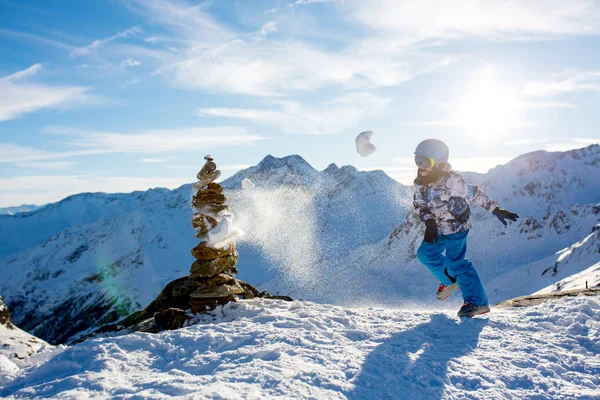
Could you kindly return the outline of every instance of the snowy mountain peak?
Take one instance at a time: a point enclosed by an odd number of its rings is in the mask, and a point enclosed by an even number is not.
[[[335,163],[331,163],[323,172],[323,173],[328,174],[334,173],[338,171],[339,169],[339,168]]]
[[[299,172],[305,170],[313,170],[315,169],[299,155],[292,155],[281,158],[277,158],[271,155],[267,155],[257,166],[260,171],[274,170],[286,167]]]
[[[596,166],[600,165],[600,144],[594,144],[587,147],[563,152],[550,152],[541,150],[525,154],[518,157],[509,162],[505,167],[510,167],[518,171],[518,175],[523,175],[532,174],[538,172],[555,172],[559,162],[565,163],[574,162],[580,162],[586,165]],[[503,168],[502,165],[496,168]]]

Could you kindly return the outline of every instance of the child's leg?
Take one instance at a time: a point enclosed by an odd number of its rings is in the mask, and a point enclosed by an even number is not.
[[[441,235],[440,236],[440,241],[436,243],[426,243],[424,240],[417,251],[417,256],[420,262],[426,266],[439,281],[441,283],[446,286],[450,286],[455,281],[446,274],[447,261],[446,258],[443,254],[446,244]]]
[[[451,275],[455,276],[463,297],[464,301],[479,306],[488,304],[488,300],[484,289],[478,274],[474,266],[466,256],[468,231],[458,233],[446,236],[446,250],[447,266]]]

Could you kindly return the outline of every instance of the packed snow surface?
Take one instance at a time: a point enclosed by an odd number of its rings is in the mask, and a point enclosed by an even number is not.
[[[198,317],[186,328],[154,334],[138,333],[96,338],[68,347],[61,346],[31,357],[25,367],[4,377],[9,382],[0,388],[0,398],[162,398],[166,397],[248,399],[282,398],[291,399],[369,399],[392,398],[421,399],[600,398],[600,298],[577,297],[528,308],[493,309],[487,316],[471,319],[458,319],[453,310],[345,308],[302,301],[289,302],[259,299],[231,303],[209,315]]]

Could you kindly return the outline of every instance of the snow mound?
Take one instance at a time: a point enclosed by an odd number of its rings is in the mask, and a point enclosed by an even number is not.
[[[427,310],[365,308],[353,309],[297,301],[285,302],[257,299],[228,304],[211,314],[197,317],[196,324],[183,329],[153,334],[140,333],[92,339],[67,348],[57,348],[54,357],[39,365],[25,366],[15,379],[0,390],[0,396],[19,398],[44,397],[93,398],[160,398],[165,397],[251,399],[281,397],[289,399],[321,398],[336,399],[395,398],[399,396],[406,398],[541,398],[566,399],[597,396],[600,383],[600,298],[577,297],[539,306],[517,309],[493,309],[489,317],[460,320],[452,313]]]

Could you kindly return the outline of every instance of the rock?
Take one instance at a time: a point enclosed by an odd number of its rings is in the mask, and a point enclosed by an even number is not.
[[[198,299],[213,298],[218,298],[231,296],[237,294],[243,293],[244,289],[235,281],[231,284],[225,284],[217,286],[211,287],[201,287],[196,290],[190,294],[190,298]]]
[[[216,306],[228,303],[237,300],[235,296],[226,296],[228,297],[214,298],[189,298],[189,304],[193,312],[197,313],[202,312],[213,310]]]
[[[206,156],[205,158],[207,161],[201,170],[199,171],[197,175],[197,179],[200,181],[204,179],[210,174],[216,171],[217,169],[216,163],[213,160],[210,156]]]
[[[294,299],[288,296],[276,295],[272,295],[266,291],[261,292],[253,286],[247,282],[239,280],[236,280],[239,285],[244,289],[244,292],[240,295],[243,299],[262,298],[281,300],[290,301]]]
[[[236,251],[231,255],[223,257],[213,260],[198,260],[192,264],[190,271],[190,278],[206,278],[214,276],[231,268],[235,267],[239,257],[238,253]]]
[[[227,247],[223,248],[214,248],[207,246],[207,242],[201,242],[200,244],[191,250],[192,255],[198,260],[212,260],[233,254],[235,251],[235,243],[230,243]]]
[[[196,182],[192,185],[195,189],[199,190],[206,187],[220,177],[221,173],[222,172],[218,170],[206,175],[206,178],[201,179],[197,182]]]
[[[225,284],[236,284],[236,279],[229,275],[224,273],[220,273],[213,277],[209,278],[194,278],[194,282],[197,286],[204,287],[214,287],[219,286]]]
[[[189,294],[197,289],[197,285],[187,276],[175,280],[167,284],[154,301],[143,310],[134,313],[128,316],[115,325],[122,326],[126,328],[140,323],[142,321],[152,317],[157,312],[171,308],[176,308],[185,309],[189,306],[188,302]]]
[[[197,194],[192,197],[192,202],[195,207],[200,207],[204,205],[213,204],[223,204],[228,200],[224,194],[216,192],[211,190],[206,189],[204,190],[200,190]]]
[[[5,326],[9,329],[14,329],[15,327],[13,324],[11,316],[8,308],[4,302],[1,296],[0,297],[0,325],[4,325]]]
[[[177,308],[170,308],[157,312],[154,316],[154,320],[157,327],[162,330],[172,330],[181,328],[184,326],[185,322],[191,319],[191,316],[187,315],[185,311],[181,309]]]
[[[208,191],[209,190],[214,191],[217,193],[222,193],[223,191],[223,190],[222,186],[217,183],[213,183],[215,182],[211,183],[207,186]]]
[[[192,227],[197,231],[196,237],[202,238],[206,236],[210,230],[214,228],[218,224],[217,220],[207,215],[199,213],[195,213],[192,218]]]
[[[192,206],[194,210],[203,214],[209,215],[216,218],[220,212],[225,210],[229,211],[229,206],[221,203],[206,202],[199,199],[194,195],[192,198]],[[219,194],[218,196],[223,196],[225,195]]]

